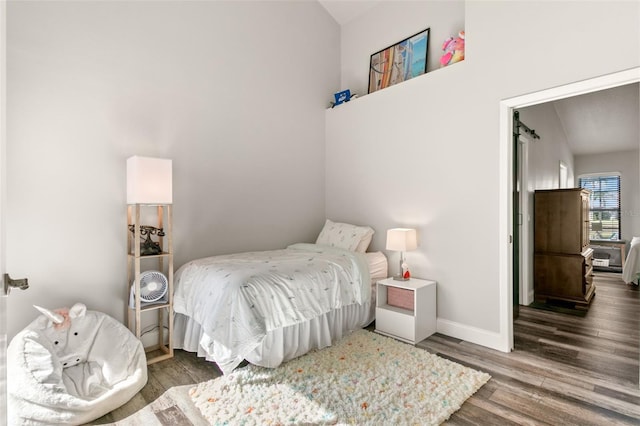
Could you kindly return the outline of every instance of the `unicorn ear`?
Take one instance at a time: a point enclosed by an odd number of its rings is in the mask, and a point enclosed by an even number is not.
[[[37,305],[33,305],[34,307],[44,315],[52,322],[55,324],[62,324],[64,321],[64,317],[54,312],[38,306]]]
[[[81,303],[77,303],[73,305],[73,306],[69,311],[69,317],[72,318],[78,318],[84,316],[86,312],[86,306]]]

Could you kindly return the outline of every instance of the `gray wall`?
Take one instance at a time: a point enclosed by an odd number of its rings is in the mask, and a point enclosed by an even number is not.
[[[342,107],[327,112],[327,215],[369,224],[379,231],[402,225],[419,228],[419,249],[406,254],[414,276],[435,279],[438,283],[438,330],[497,348],[506,334],[500,323],[500,279],[507,271],[500,271],[499,262],[509,243],[498,238],[503,229],[500,219],[511,214],[501,209],[501,171],[507,167],[508,158],[501,156],[500,135],[500,102],[506,99],[638,66],[640,62],[639,2],[542,2],[470,1],[465,3],[466,57],[465,61],[357,99]],[[365,16],[343,28],[343,45],[362,55],[376,51],[379,42],[367,42],[388,25],[389,10],[395,3],[386,1],[383,8],[374,8]],[[415,30],[415,9],[404,12],[399,4],[394,19],[395,32],[403,28],[408,35]],[[358,76],[342,76],[354,87],[366,87],[368,75],[365,67]],[[359,35],[357,44],[346,40],[351,24],[369,33]],[[429,2],[421,2],[423,23],[435,27],[439,22],[429,22]],[[384,232],[377,232],[373,241],[373,249],[384,249]],[[439,48],[439,40],[430,45]]]
[[[78,2],[8,2],[7,61],[7,269],[13,277],[29,276],[31,287],[27,292],[13,292],[9,305],[9,338],[36,316],[32,303],[55,309],[79,301],[123,320],[126,295],[126,236],[125,159],[132,155],[167,157],[174,160],[174,246],[177,266],[190,259],[220,253],[281,247],[294,242],[314,241],[324,222],[324,111],[339,86],[339,27],[317,2]]]

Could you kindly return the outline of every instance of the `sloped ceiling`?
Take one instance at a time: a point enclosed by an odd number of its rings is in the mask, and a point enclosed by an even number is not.
[[[553,104],[565,133],[569,145],[574,155],[631,150],[640,148],[640,85],[637,83],[554,101]]]
[[[319,2],[329,13],[336,21],[338,24],[342,25],[362,15],[381,1],[382,0],[319,0]]]

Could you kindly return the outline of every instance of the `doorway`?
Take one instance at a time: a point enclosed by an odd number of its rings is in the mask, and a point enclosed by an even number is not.
[[[631,69],[533,93],[503,100],[499,103],[500,115],[500,176],[499,201],[501,214],[499,218],[501,225],[499,229],[499,240],[505,243],[501,246],[499,259],[500,275],[499,281],[500,295],[500,333],[502,342],[502,346],[506,352],[513,349],[513,254],[512,250],[513,208],[513,190],[512,186],[513,166],[513,128],[512,117],[514,110],[547,102],[633,83],[640,82],[640,66]]]
[[[501,274],[501,331],[509,350],[514,350],[513,330],[514,312],[514,297],[513,291],[515,262],[517,258],[513,253],[513,236],[514,224],[518,217],[514,213],[514,209],[519,205],[518,200],[514,199],[516,192],[514,188],[514,171],[517,167],[517,154],[513,140],[514,131],[512,117],[513,112],[517,109],[571,97],[633,83],[640,81],[640,66],[632,69],[567,85],[509,99],[500,102],[501,138],[501,155],[507,166],[502,171],[502,175],[509,183],[506,188],[502,188],[503,199],[502,197],[503,206],[509,213],[503,217],[503,225],[501,232],[506,233],[504,241],[509,241],[509,249],[502,252],[501,264],[505,267],[505,274]]]

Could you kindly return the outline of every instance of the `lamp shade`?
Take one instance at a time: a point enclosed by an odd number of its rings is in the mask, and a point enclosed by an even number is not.
[[[417,235],[415,229],[403,228],[395,228],[387,230],[387,236],[386,249],[396,251],[407,251],[417,249]]]
[[[172,204],[172,160],[166,159],[134,156],[127,159],[127,204]]]

